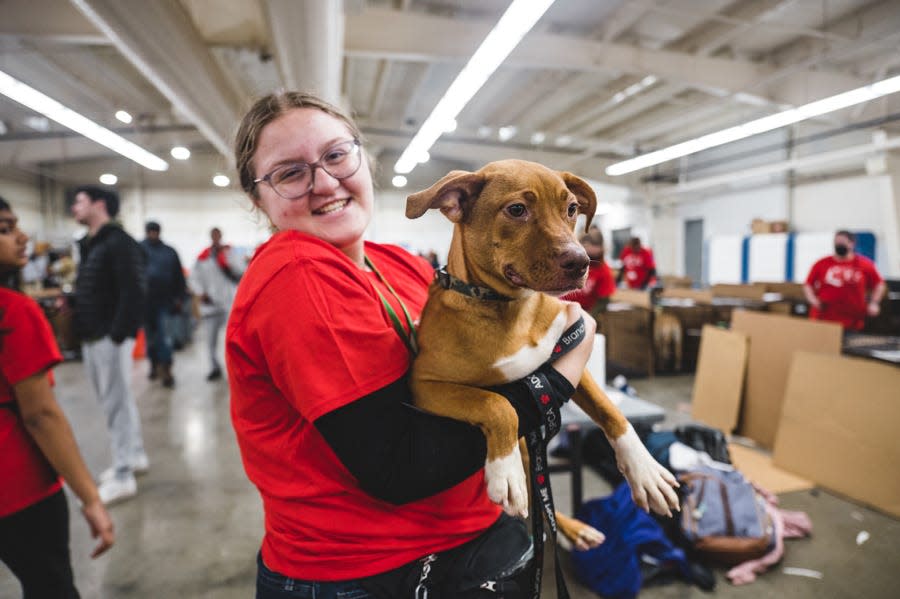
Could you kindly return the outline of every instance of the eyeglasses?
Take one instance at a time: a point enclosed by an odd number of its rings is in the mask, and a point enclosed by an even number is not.
[[[310,163],[298,162],[283,165],[260,178],[253,180],[254,185],[265,181],[281,197],[288,200],[300,199],[309,193],[314,187],[315,169],[320,168],[333,178],[339,181],[350,177],[356,173],[360,167],[362,162],[360,141],[355,138],[335,145],[324,152],[317,162]]]

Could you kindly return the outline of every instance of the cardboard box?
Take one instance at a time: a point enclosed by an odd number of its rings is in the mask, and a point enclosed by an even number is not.
[[[691,402],[692,418],[730,434],[737,427],[743,390],[748,354],[748,337],[744,334],[707,325],[703,327],[696,373]]]
[[[730,284],[717,284],[712,286],[711,290],[714,297],[723,297],[747,299],[762,302],[766,293],[768,292],[766,284],[759,284],[755,283],[746,285]]]
[[[900,518],[900,491],[898,425],[900,421],[900,367],[863,359],[803,352],[796,352],[791,366],[773,457],[776,465],[811,479],[822,486],[879,509]]]
[[[636,307],[613,308],[611,303],[610,309],[598,318],[598,327],[606,339],[606,351],[608,370],[625,370],[631,374],[652,376],[654,372],[655,360],[652,325],[653,321],[653,313],[647,309]]]
[[[678,288],[664,288],[660,296],[662,299],[687,299],[692,300],[696,303],[706,305],[712,304],[713,300],[713,295],[710,289],[705,290]]]
[[[752,234],[765,234],[771,232],[769,223],[762,219],[756,218],[751,221],[751,230]]]
[[[789,225],[787,221],[783,220],[778,220],[774,221],[769,221],[769,233],[786,233],[789,229]]]
[[[693,282],[692,277],[680,276],[662,275],[661,280],[662,285],[665,289],[676,288],[688,289],[692,288]]]
[[[803,284],[790,282],[767,282],[763,284],[768,292],[777,293],[781,295],[782,299],[801,302],[806,302],[806,297],[803,288]]]
[[[650,292],[646,291],[626,289],[617,289],[611,297],[609,301],[619,303],[626,303],[638,307],[648,309],[652,308],[652,304]]]
[[[840,354],[842,338],[842,328],[838,324],[737,309],[732,316],[732,330],[746,334],[749,339],[749,353],[740,422],[738,430],[742,435],[750,438],[769,450],[774,444],[782,407],[790,364],[794,353],[800,351],[814,351],[836,356]]]

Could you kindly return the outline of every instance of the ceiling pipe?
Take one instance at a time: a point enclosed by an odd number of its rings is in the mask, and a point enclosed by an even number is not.
[[[309,91],[336,105],[341,105],[340,87],[344,52],[344,0],[266,0],[265,5],[268,26],[273,40],[274,52],[283,84],[287,90]]]

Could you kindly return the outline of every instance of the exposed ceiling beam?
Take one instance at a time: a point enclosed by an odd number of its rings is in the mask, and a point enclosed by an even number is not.
[[[749,91],[750,86],[779,71],[776,67],[744,60],[692,55],[687,53],[639,48],[634,46],[572,37],[559,34],[532,32],[510,55],[504,66],[516,68],[536,68],[585,71],[621,71],[642,75],[651,73],[661,78],[701,87],[722,89],[730,93]],[[348,15],[345,50],[349,56],[431,62],[442,61],[461,62],[468,58],[490,29],[491,22],[463,20],[380,9],[368,9],[357,15]],[[805,70],[796,74],[796,78],[804,82],[807,90],[821,90],[823,96],[864,85],[858,77],[818,70]],[[794,104],[803,103],[801,98],[778,97],[778,101]],[[774,90],[776,96],[784,95]]]
[[[217,150],[225,156],[230,156],[231,136],[234,125],[238,120],[241,99],[236,97],[204,41],[196,31],[188,14],[177,0],[159,0],[152,2],[119,2],[115,0],[70,0],[98,28],[106,35],[125,57],[149,79],[178,110],[191,120]]]

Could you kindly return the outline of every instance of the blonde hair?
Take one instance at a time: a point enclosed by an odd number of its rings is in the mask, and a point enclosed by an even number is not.
[[[257,185],[253,182],[255,178],[253,162],[261,133],[265,126],[291,110],[303,108],[315,109],[332,116],[346,124],[352,135],[362,141],[361,131],[351,117],[339,108],[315,95],[305,92],[289,91],[269,94],[257,100],[244,116],[236,133],[234,150],[236,167],[241,187],[254,200],[258,199]]]

